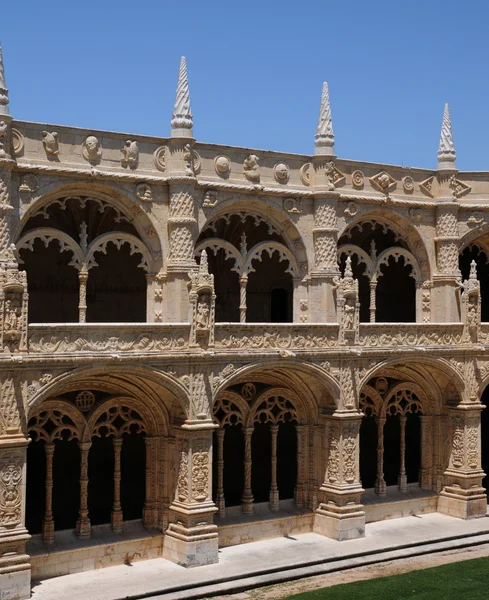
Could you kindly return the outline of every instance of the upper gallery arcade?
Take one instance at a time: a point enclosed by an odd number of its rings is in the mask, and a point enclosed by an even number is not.
[[[384,518],[390,501],[399,502],[392,514],[438,511],[466,519],[486,514],[485,466],[489,467],[489,418],[484,407],[489,365],[489,173],[458,172],[448,105],[444,109],[437,167],[433,170],[353,161],[336,157],[328,86],[323,84],[313,155],[299,155],[210,144],[194,139],[186,61],[181,59],[170,137],[163,138],[24,122],[12,117],[0,50],[0,584],[8,586],[14,600],[29,597],[29,580],[87,567],[68,565],[67,532],[80,540],[97,539],[84,556],[100,567],[106,563],[96,553],[109,529],[142,558],[161,556],[190,567],[218,561],[218,546],[286,531],[311,531],[340,540],[364,536],[366,522]],[[265,534],[256,523],[258,506],[270,513]],[[284,522],[280,507],[287,507],[297,520]]]

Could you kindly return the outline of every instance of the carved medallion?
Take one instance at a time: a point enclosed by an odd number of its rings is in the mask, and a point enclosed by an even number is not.
[[[306,186],[310,186],[311,180],[310,170],[312,165],[310,164],[312,163],[306,163],[300,168],[299,175],[302,183]]]
[[[285,211],[291,214],[302,214],[301,198],[285,198],[283,201],[283,206]]]
[[[156,168],[160,171],[165,171],[166,168],[165,157],[166,148],[163,146],[159,148],[153,153],[153,161]]]
[[[214,164],[216,172],[220,175],[227,175],[230,171],[230,160],[227,156],[221,155],[214,158]]]
[[[289,167],[285,163],[279,162],[274,167],[273,171],[275,180],[279,183],[286,184],[289,179]]]
[[[402,180],[404,192],[408,194],[412,194],[414,191],[414,181],[412,177],[410,176],[405,176]]]
[[[24,148],[24,137],[21,132],[14,128],[12,128],[12,153],[14,156],[18,156],[22,155]]]
[[[25,174],[21,176],[19,188],[19,192],[32,193],[39,189],[39,181],[37,176],[33,174]]]
[[[352,174],[352,183],[353,187],[359,189],[364,187],[364,176],[363,172],[359,170],[355,170]]]

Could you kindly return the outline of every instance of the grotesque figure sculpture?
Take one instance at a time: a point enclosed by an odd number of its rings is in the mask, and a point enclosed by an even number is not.
[[[45,151],[48,156],[59,156],[59,146],[58,133],[54,132],[42,131],[42,140]]]
[[[92,163],[96,163],[101,159],[102,153],[101,145],[98,139],[94,136],[88,136],[83,143],[82,150],[83,157],[88,161]]]

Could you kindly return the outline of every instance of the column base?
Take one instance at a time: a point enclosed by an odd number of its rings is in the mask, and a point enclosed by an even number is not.
[[[170,524],[165,534],[163,548],[163,558],[164,558],[185,567],[193,567],[219,563],[218,552],[218,534],[216,525],[209,525],[199,526],[188,529],[182,525],[176,524]]]
[[[332,503],[321,503],[315,513],[313,531],[321,535],[340,541],[360,538],[365,536],[365,513],[361,504],[355,504],[347,506],[338,506]]]
[[[29,556],[25,552],[25,544],[31,536],[27,535],[18,536],[10,541],[1,542],[0,547],[0,599],[4,598],[10,600],[25,600],[31,597],[31,568]]]
[[[438,503],[438,512],[451,516],[467,520],[469,519],[485,517],[487,510],[487,496],[483,487],[468,490],[455,486],[446,486],[440,493]]]

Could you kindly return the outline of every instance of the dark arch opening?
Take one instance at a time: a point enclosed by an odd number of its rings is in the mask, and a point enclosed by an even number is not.
[[[291,273],[285,273],[289,266],[288,261],[280,261],[276,252],[270,257],[267,252],[263,252],[261,261],[256,260],[252,262],[255,270],[249,274],[247,288],[247,322],[292,322],[292,302],[293,286]]]
[[[481,463],[482,469],[486,475],[483,480],[482,484],[488,491],[489,483],[489,386],[486,386],[481,397],[481,402],[485,407],[481,413]]]
[[[271,436],[270,423],[255,423],[252,438],[252,491],[255,502],[269,502],[271,479]]]
[[[297,439],[296,426],[294,422],[285,422],[279,424],[277,440],[277,484],[279,491],[279,500],[293,498],[297,481]]]
[[[78,518],[80,495],[80,453],[78,440],[74,439],[69,441],[65,440],[59,440],[55,441],[55,449],[53,457],[53,496],[52,501],[55,530],[74,529]]]
[[[146,452],[145,447],[145,436],[141,433],[132,432],[123,436],[123,441],[121,449],[121,504],[123,512],[123,520],[129,520],[142,518],[145,499]]]
[[[376,421],[377,417],[371,416],[364,416],[360,428],[360,476],[362,485],[365,489],[374,487],[377,475],[377,425]]]
[[[33,250],[20,249],[21,266],[27,273],[29,299],[28,312],[28,320],[32,323],[63,323],[78,322],[79,318],[78,314],[79,292],[78,273],[77,269],[69,265],[73,258],[72,251],[60,252],[60,243],[56,240],[51,241],[47,247],[39,238],[33,241]]]
[[[226,260],[226,252],[222,249],[218,249],[215,255],[211,250],[204,250],[208,256],[208,260],[209,272],[214,275],[214,282],[216,298],[215,315],[216,322],[240,322],[240,286],[238,273],[231,270],[234,266],[234,258],[231,257]]]
[[[114,244],[108,243],[105,254],[99,251],[94,255],[98,266],[90,269],[87,284],[87,322],[146,322],[146,282],[145,271],[138,266],[141,262],[141,255],[137,252],[131,255],[130,245],[125,242],[119,250]]]
[[[406,265],[404,257],[399,257],[397,261],[391,256],[388,261],[388,264],[381,266],[382,275],[378,277],[376,293],[376,322],[386,322],[390,323],[401,322],[416,322],[416,290],[415,281],[411,274],[412,268],[410,265]]]
[[[31,441],[27,448],[27,469],[26,492],[26,526],[30,534],[36,534],[41,533],[43,520],[45,509],[45,484],[46,472],[45,443],[43,439],[38,441]]]
[[[109,437],[93,437],[91,447],[89,452],[88,469],[88,500],[89,514],[92,525],[97,525],[111,522],[111,515],[113,504],[114,481],[113,477],[114,471],[114,452],[112,439]]]

